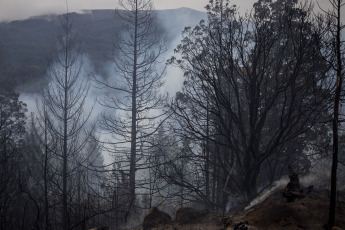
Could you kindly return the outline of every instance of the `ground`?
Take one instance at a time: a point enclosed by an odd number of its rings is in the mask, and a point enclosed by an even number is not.
[[[305,197],[298,201],[290,203],[286,203],[284,198],[281,197],[282,191],[278,191],[271,196],[261,204],[248,211],[233,215],[233,223],[248,221],[249,225],[254,226],[259,230],[263,229],[270,230],[282,229],[287,230],[308,229],[313,230],[324,229],[328,219],[329,200],[328,195],[328,191],[323,190],[321,191],[315,191],[311,193],[309,197]],[[336,214],[336,219],[335,226],[345,230],[345,193],[339,193]]]
[[[232,212],[225,216],[228,221],[229,226],[224,227],[224,217],[218,215],[219,221],[215,221],[215,218],[208,217],[204,221],[194,224],[183,224],[173,221],[167,224],[163,224],[158,227],[151,229],[158,230],[230,230],[234,229],[239,230],[249,230],[253,229],[260,230],[297,230],[302,229],[311,230],[326,229],[325,227],[328,219],[329,197],[329,191],[325,190],[313,191],[309,196],[292,203],[286,203],[285,199],[282,196],[282,190],[278,190],[260,204],[246,211],[240,211]],[[338,193],[338,201],[337,205],[335,226],[338,226],[337,230],[341,229],[345,230],[345,192]]]

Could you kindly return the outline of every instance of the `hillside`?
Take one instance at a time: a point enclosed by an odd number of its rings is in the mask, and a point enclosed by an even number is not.
[[[176,220],[168,221],[165,224],[163,220],[160,225],[143,229],[160,230],[276,230],[280,229],[287,230],[297,230],[301,229],[312,230],[325,230],[328,217],[328,209],[329,205],[328,190],[319,190],[313,191],[310,195],[292,203],[287,203],[282,196],[283,190],[280,189],[275,192],[263,202],[246,211],[239,207],[231,211],[225,216],[210,212],[206,214],[202,211],[196,211],[193,213],[184,213],[183,219],[177,216],[179,211],[177,211]],[[339,192],[336,213],[336,221],[334,230],[340,230],[345,229],[345,192]],[[153,217],[160,218],[159,213]]]
[[[281,197],[282,191],[279,190],[262,203],[246,212],[240,213],[234,216],[234,223],[247,222],[249,226],[252,226],[259,230],[273,230],[277,229],[294,230],[299,229],[320,230],[324,229],[328,220],[329,199],[328,195],[330,191],[324,190],[313,191],[311,195],[295,202],[290,203],[286,203],[285,199]],[[344,192],[339,192],[336,213],[336,221],[335,226],[345,230],[345,196]]]
[[[58,32],[59,19],[59,15],[45,15],[31,18],[24,20],[0,23],[0,41],[4,46],[9,54],[13,66],[16,72],[16,79],[19,85],[21,91],[30,91],[35,90],[32,86],[44,76],[48,62],[50,51]],[[79,41],[81,42],[83,53],[88,56],[95,69],[98,74],[106,74],[105,68],[105,64],[111,54],[112,48],[116,41],[116,37],[121,35],[123,27],[119,19],[113,10],[92,10],[81,14],[71,13],[74,29],[77,33]],[[169,49],[173,49],[176,45],[176,41],[185,26],[194,26],[203,18],[205,18],[205,13],[186,8],[181,8],[172,10],[161,10],[157,11],[158,35],[166,38]]]

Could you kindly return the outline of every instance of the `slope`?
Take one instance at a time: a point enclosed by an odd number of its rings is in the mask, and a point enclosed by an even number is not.
[[[0,23],[0,42],[3,44],[10,56],[10,60],[16,72],[16,78],[20,91],[35,91],[37,87],[31,86],[40,81],[44,75],[49,61],[49,53],[58,33],[59,15],[45,15],[30,18],[26,20],[22,20]],[[74,29],[77,34],[83,50],[84,54],[88,56],[97,74],[106,75],[108,59],[112,54],[112,48],[121,34],[123,26],[113,10],[93,10],[82,13],[84,14],[71,13]],[[157,35],[166,37],[167,44],[171,46],[181,33],[185,26],[194,26],[203,18],[205,18],[205,13],[186,8],[171,10],[158,10],[157,15],[159,31]]]

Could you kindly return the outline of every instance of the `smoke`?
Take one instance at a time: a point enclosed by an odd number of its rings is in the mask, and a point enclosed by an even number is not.
[[[0,22],[5,21],[20,20],[39,15],[52,14],[61,14],[66,12],[66,2],[58,0],[0,0]],[[70,0],[68,2],[69,12],[76,12],[81,13],[87,9],[114,9],[116,6],[116,1],[110,0],[100,0],[96,1],[88,0]]]
[[[182,89],[183,77],[183,72],[177,67],[171,66],[167,66],[165,79],[165,83],[161,90],[162,93],[167,93],[170,97],[175,95],[176,93]],[[170,58],[175,55],[173,51],[174,48],[178,45],[181,40],[182,36],[178,36],[178,38],[173,42],[168,50],[165,54],[164,60],[168,60]]]
[[[304,176],[301,176],[299,179],[302,189],[311,186],[315,189],[329,189],[330,183],[330,170],[324,170],[331,168],[331,163],[330,159],[322,159],[317,162],[313,167],[310,173]],[[283,178],[275,182],[273,186],[263,191],[254,199],[250,203],[244,210],[246,211],[259,204],[266,200],[270,196],[276,191],[284,188],[288,184],[289,180],[288,178]],[[338,191],[341,191],[345,189],[342,171],[339,171],[338,184]]]
[[[261,192],[256,198],[252,200],[249,204],[244,210],[246,211],[259,204],[266,200],[269,197],[277,190],[285,188],[285,186],[289,183],[289,179],[287,178],[283,178],[273,183],[275,184],[271,187]],[[315,173],[311,173],[307,175],[300,178],[300,183],[302,187],[303,188],[313,185],[315,188],[315,184],[317,184],[318,185],[321,180],[321,176]]]
[[[106,94],[110,94],[116,97],[122,96],[119,93],[113,90],[99,87],[101,86],[91,79],[96,79],[102,81],[106,79],[112,84],[116,84],[118,81],[118,75],[114,73],[114,63],[110,61],[104,61],[103,71],[95,71],[94,65],[89,59],[87,54],[82,54],[82,61],[83,65],[81,69],[80,78],[83,79],[91,78],[89,90],[84,107],[85,114],[91,113],[88,122],[88,127],[89,127],[98,122],[100,113],[111,114],[118,113],[120,112],[113,109],[102,106],[98,101],[103,101]],[[201,19],[204,19],[208,16],[204,13],[189,9],[180,9],[178,10],[174,10],[158,11],[157,15],[157,19],[165,33],[162,35],[167,37],[167,51],[161,57],[161,65],[157,67],[162,68],[166,65],[166,61],[174,55],[174,50],[181,41],[184,27],[189,26],[193,27],[197,25]],[[168,93],[170,97],[175,95],[177,91],[181,90],[183,81],[183,72],[177,67],[171,66],[167,66],[165,80],[165,85],[160,89],[162,94]],[[34,116],[38,114],[37,102],[40,98],[39,90],[43,85],[39,82],[29,82],[35,88],[32,90],[27,90],[28,85],[21,87],[20,100],[27,104],[28,111],[27,116],[28,118],[32,112]],[[106,143],[110,143],[114,141],[111,135],[104,132],[98,126],[99,138]],[[113,160],[112,153],[107,151],[105,147],[102,153],[106,164],[110,164]],[[97,72],[102,74],[97,74]]]
[[[66,5],[65,1],[55,0],[0,0],[0,21],[7,21],[27,19],[28,18],[34,16],[46,14],[60,14],[66,12]],[[118,1],[114,0],[100,0],[96,1],[92,0],[68,0],[69,12],[82,12],[83,10],[98,9],[115,9]],[[181,0],[153,0],[156,9],[170,9],[182,7],[187,7],[195,9],[202,11],[209,0],[187,0],[189,1]]]
[[[83,54],[81,58],[82,58],[82,66],[79,78],[80,78],[81,81],[89,80],[90,82],[90,88],[88,93],[86,97],[84,108],[85,112],[92,111],[91,114],[90,120],[95,120],[97,116],[99,110],[96,104],[96,100],[102,93],[100,90],[95,87],[94,86],[92,81],[91,80],[91,74],[95,72],[92,64],[87,55]],[[37,109],[37,102],[41,97],[40,93],[41,89],[37,88],[35,93],[31,93],[25,92],[21,92],[20,95],[19,99],[25,103],[27,104],[28,111],[27,115],[32,113],[37,114],[38,110]],[[36,87],[44,87],[45,86],[41,83],[39,84],[35,84]]]
[[[100,130],[97,124],[100,113],[104,112],[107,113],[114,113],[114,111],[106,108],[98,103],[97,101],[102,99],[106,93],[114,93],[104,89],[99,88],[96,82],[93,80],[94,78],[99,80],[104,78],[104,76],[96,75],[93,64],[88,57],[87,54],[83,54],[81,58],[82,58],[82,66],[81,71],[79,76],[79,80],[83,81],[88,80],[90,85],[88,93],[86,96],[85,103],[83,107],[84,113],[89,117],[86,124],[85,123],[85,128],[89,129],[96,124],[96,131]],[[19,99],[24,102],[27,106],[28,110],[26,114],[27,118],[30,119],[31,114],[35,117],[39,117],[38,115],[40,103],[42,96],[40,93],[34,93],[20,92]],[[109,164],[113,162],[113,158],[109,152],[103,150],[102,155],[104,160],[104,164]],[[101,134],[97,137],[103,142],[108,141],[111,137],[108,135],[99,133]],[[37,87],[36,91],[38,92],[43,85],[44,84],[37,84],[36,87]],[[30,125],[29,119],[27,123],[27,129]]]
[[[250,202],[248,206],[243,209],[246,211],[259,204],[266,200],[269,196],[277,190],[282,188],[286,186],[289,181],[287,178],[283,178],[275,182],[273,186],[267,189],[260,193],[260,195]]]
[[[160,24],[164,31],[164,35],[167,39],[167,51],[162,57],[164,62],[171,58],[172,56],[176,56],[174,49],[181,43],[182,37],[182,33],[185,27],[194,27],[203,19],[207,19],[207,14],[189,9],[185,8],[184,9],[172,10],[158,11],[157,16],[157,20]],[[181,90],[183,81],[183,72],[177,67],[168,65],[167,67],[165,79],[165,85],[163,86],[161,91],[164,93],[168,93],[169,96],[174,96],[177,92]],[[179,56],[176,57],[179,58]]]

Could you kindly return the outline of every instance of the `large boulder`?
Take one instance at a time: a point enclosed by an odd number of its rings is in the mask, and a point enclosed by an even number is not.
[[[190,224],[195,224],[199,223],[208,224],[214,223],[212,224],[217,224],[221,223],[219,218],[216,214],[211,212],[207,210],[199,210],[194,208],[188,207],[184,207],[179,209],[178,209],[176,213],[176,222],[177,222],[183,225]]]
[[[152,207],[147,213],[144,219],[143,224],[143,229],[146,230],[151,229],[157,227],[161,225],[165,225],[171,223],[171,219],[170,215],[162,211],[161,211],[156,207]]]

